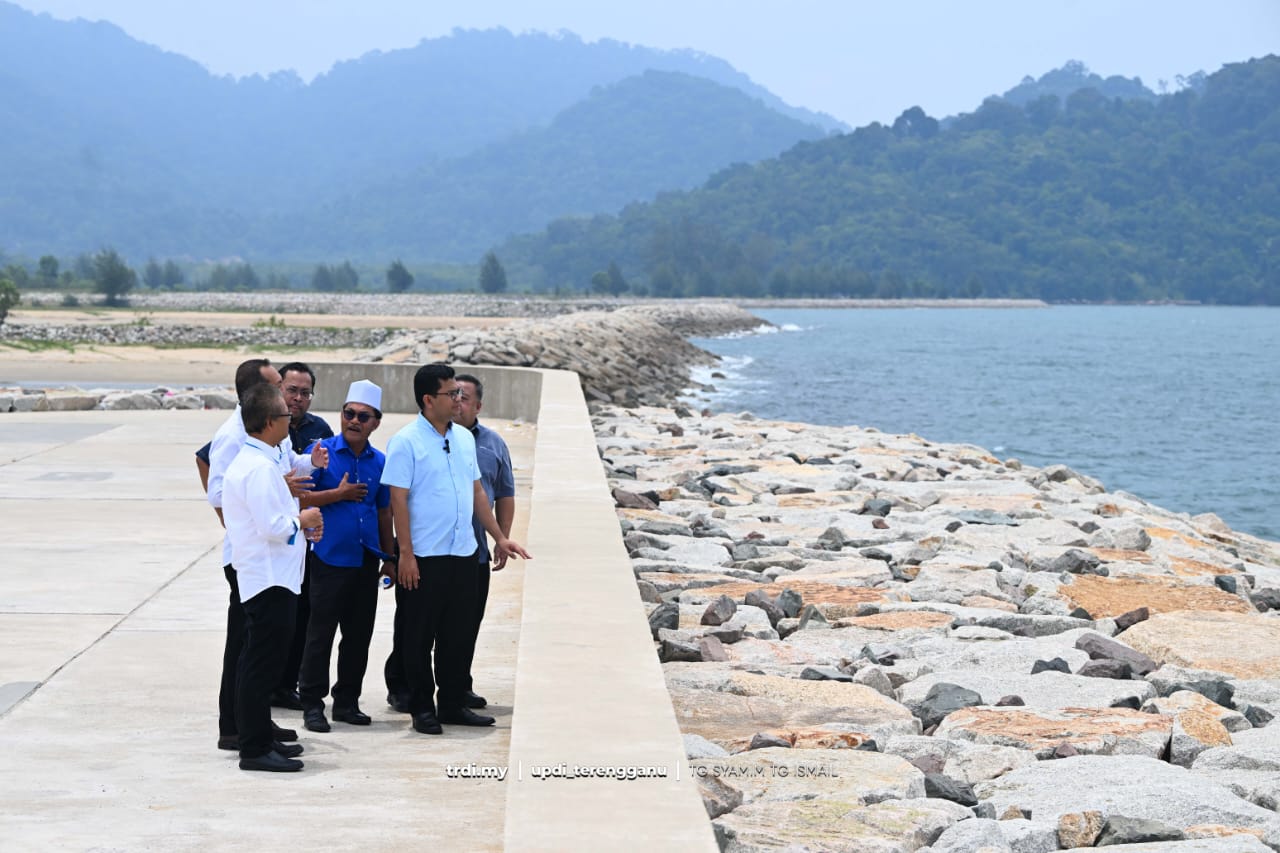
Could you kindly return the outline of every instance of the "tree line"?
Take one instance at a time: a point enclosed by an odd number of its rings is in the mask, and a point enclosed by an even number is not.
[[[173,260],[148,259],[140,275],[114,248],[108,247],[92,255],[80,253],[66,267],[55,255],[44,255],[33,265],[0,259],[0,324],[10,310],[20,304],[22,291],[31,289],[63,291],[65,308],[79,305],[78,293],[95,292],[102,295],[106,304],[112,306],[128,305],[128,296],[141,285],[152,291],[194,290],[238,292],[301,289],[324,293],[358,292],[361,288],[361,274],[350,261],[334,264],[317,263],[299,289],[297,280],[275,270],[261,274],[248,262],[222,262],[214,264],[190,282],[182,266]],[[495,253],[489,251],[482,260],[469,288],[459,276],[431,280],[439,289],[457,291],[474,288],[486,293],[501,293],[508,289],[506,271]],[[410,291],[418,279],[399,258],[387,265],[382,277],[382,286],[387,292],[399,294]]]

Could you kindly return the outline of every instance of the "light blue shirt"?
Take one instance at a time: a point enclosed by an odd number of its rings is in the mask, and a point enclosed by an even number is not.
[[[409,525],[414,555],[421,557],[444,556],[471,556],[477,552],[476,537],[472,525],[475,482],[481,478],[476,455],[475,440],[469,431],[451,424],[443,436],[421,414],[393,436],[388,444],[382,479],[383,486],[408,488]]]

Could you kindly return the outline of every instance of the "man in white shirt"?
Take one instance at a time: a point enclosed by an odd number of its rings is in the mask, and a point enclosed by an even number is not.
[[[236,673],[244,639],[245,621],[232,555],[231,539],[224,538],[222,562],[230,592],[228,606],[222,672],[219,695],[219,749],[239,750],[239,743],[235,714],[236,700]],[[238,406],[216,433],[210,445],[210,460],[207,483],[207,499],[222,521],[224,480],[227,469],[243,447],[247,437],[242,416],[242,407]],[[327,464],[327,451],[316,451],[311,458],[296,455],[286,441],[279,462],[280,474],[286,478],[294,495],[304,492],[310,484],[306,477],[314,468]],[[241,401],[254,386],[264,384],[279,388],[281,376],[266,358],[248,359],[238,366],[235,377],[236,393]],[[274,728],[277,740],[296,740],[296,733],[288,729]]]
[[[293,631],[307,540],[319,540],[324,520],[318,508],[301,509],[281,475],[290,415],[280,390],[270,384],[259,384],[246,391],[240,408],[247,440],[226,470],[221,489],[222,513],[235,563],[235,571],[246,624],[244,642],[237,666],[235,718],[239,737],[240,769],[285,772],[301,770],[304,764],[291,756],[301,753],[301,746],[287,747],[274,738],[270,716],[270,696],[284,665]]]

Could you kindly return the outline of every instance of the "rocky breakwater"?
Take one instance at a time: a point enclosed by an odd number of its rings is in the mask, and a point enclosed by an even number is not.
[[[1280,545],[1234,532],[1212,515],[1188,517],[1115,491],[1061,465],[1035,469],[979,449],[856,428],[829,428],[667,409],[596,406],[593,420],[634,571],[697,783],[723,850],[942,851],[1046,851],[1110,846],[1129,851],[1280,851],[1280,724],[1270,725],[1280,705]]]
[[[238,403],[234,391],[226,388],[212,387],[199,388],[189,387],[176,389],[161,386],[145,390],[83,389],[75,387],[62,387],[55,389],[29,389],[17,387],[0,387],[0,413],[19,412],[55,412],[97,410],[234,409]]]
[[[578,373],[588,401],[634,406],[668,403],[689,384],[691,367],[716,363],[717,357],[687,342],[686,337],[720,335],[767,325],[764,321],[729,303],[657,303],[620,308],[615,311],[586,311],[547,319],[519,320],[503,326],[481,330],[442,330],[404,334],[375,349],[365,360],[416,363],[444,361],[454,365],[503,365],[568,370]]]
[[[223,327],[147,321],[123,321],[97,324],[79,323],[6,323],[0,327],[0,340],[16,340],[49,343],[80,343],[94,345],[145,345],[166,347],[215,346],[260,346],[314,348],[373,348],[392,338],[396,331],[388,329],[288,326],[283,322]]]

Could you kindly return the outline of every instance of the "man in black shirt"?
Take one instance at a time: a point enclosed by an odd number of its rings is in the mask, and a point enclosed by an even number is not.
[[[316,441],[333,437],[334,433],[325,420],[309,412],[314,395],[315,373],[309,366],[300,362],[292,362],[280,367],[283,395],[290,414],[289,437],[295,453],[305,454]],[[297,597],[297,609],[294,635],[280,683],[272,693],[271,705],[301,711],[302,706],[297,689],[299,673],[304,650],[310,613],[310,570],[312,555],[309,548],[300,596]]]
[[[282,391],[291,416],[289,431],[290,441],[296,453],[304,453],[316,441],[332,437],[334,433],[325,420],[309,412],[314,394],[315,374],[309,366],[299,361],[284,365],[280,370],[282,381]]]

